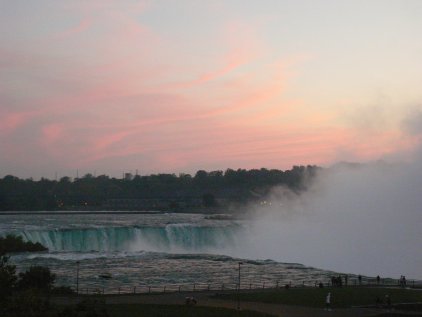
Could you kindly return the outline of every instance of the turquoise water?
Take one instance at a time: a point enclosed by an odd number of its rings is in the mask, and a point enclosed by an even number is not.
[[[79,285],[81,290],[92,289],[103,290],[107,292],[129,291],[135,288],[137,291],[160,290],[165,286],[170,289],[214,288],[234,288],[238,280],[239,261],[241,264],[241,287],[255,287],[283,285],[290,283],[313,285],[317,282],[327,282],[334,272],[309,267],[299,264],[283,263],[267,259],[243,258],[238,256],[245,240],[250,237],[249,225],[246,220],[214,220],[200,214],[150,214],[128,215],[112,214],[108,215],[25,215],[1,216],[0,235],[11,233],[22,236],[26,241],[39,242],[48,247],[50,252],[40,253],[24,253],[11,256],[11,261],[17,265],[18,270],[24,270],[33,265],[48,266],[57,276],[57,285],[76,286],[76,272],[79,268]],[[112,278],[107,280],[98,276],[104,273],[110,273]]]

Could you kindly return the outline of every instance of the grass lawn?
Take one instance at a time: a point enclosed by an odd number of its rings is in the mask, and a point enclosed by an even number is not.
[[[106,309],[110,317],[140,317],[144,316],[153,317],[176,317],[180,316],[187,317],[195,317],[199,316],[204,317],[239,317],[237,316],[246,317],[268,317],[272,315],[249,311],[238,311],[230,309],[207,307],[176,305],[154,305],[132,304],[114,304],[112,305],[106,305]]]
[[[422,291],[418,290],[399,289],[392,288],[358,287],[350,287],[348,288],[301,288],[283,289],[271,291],[266,291],[240,294],[240,300],[245,301],[251,301],[271,303],[276,303],[290,305],[314,307],[323,307],[325,304],[325,299],[328,292],[331,292],[331,305],[335,308],[365,305],[374,305],[377,297],[384,301],[386,295],[390,296],[392,304],[399,303],[422,302]],[[238,294],[221,294],[217,297],[236,300]]]
[[[105,304],[104,300],[92,299],[88,299],[76,305],[55,306],[43,316],[80,317],[95,316],[118,317],[194,317],[198,316],[205,317],[274,317],[271,315],[253,311],[243,310],[239,311],[232,309],[212,307],[177,305],[145,304]]]

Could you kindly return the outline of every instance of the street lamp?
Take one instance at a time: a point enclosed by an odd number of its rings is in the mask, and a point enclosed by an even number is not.
[[[78,296],[79,293],[79,267],[80,261],[77,261],[76,264],[77,264],[76,277],[76,292]]]
[[[241,279],[241,274],[240,276],[241,270],[241,264],[243,264],[243,262],[238,262],[238,282],[237,299],[237,309],[240,310],[240,295]]]

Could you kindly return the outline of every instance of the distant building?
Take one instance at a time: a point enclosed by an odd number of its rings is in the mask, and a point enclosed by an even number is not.
[[[124,180],[125,180],[129,181],[133,179],[133,177],[132,173],[125,173],[124,176]]]

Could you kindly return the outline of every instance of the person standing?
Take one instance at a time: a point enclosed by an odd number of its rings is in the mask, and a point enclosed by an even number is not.
[[[325,306],[325,310],[331,311],[331,293],[329,292],[326,297]]]

